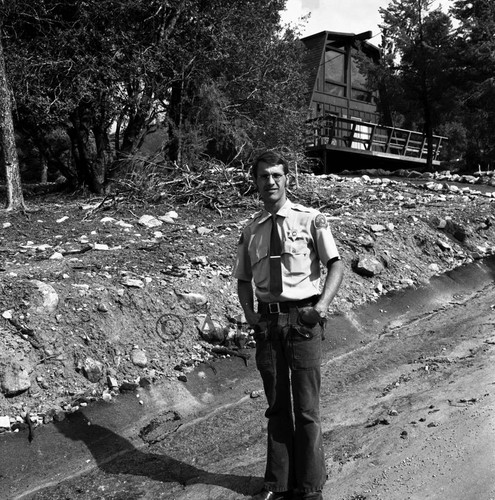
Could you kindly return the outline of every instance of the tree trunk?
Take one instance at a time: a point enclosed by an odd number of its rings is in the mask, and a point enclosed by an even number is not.
[[[41,173],[41,183],[45,185],[48,181],[48,163],[46,157],[41,153],[40,153]]]
[[[104,185],[107,167],[110,161],[109,142],[107,134],[103,127],[93,126],[92,122],[94,117],[92,113],[91,106],[81,103],[76,111],[72,112],[71,119],[72,127],[69,131],[69,135],[72,143],[72,152],[78,176],[78,183],[79,187],[86,185],[93,192],[101,195],[104,191]]]
[[[18,156],[15,142],[15,138],[12,114],[12,108],[9,89],[7,81],[3,49],[2,43],[0,37],[0,145],[5,169],[7,193],[7,210],[25,210],[25,207],[21,183]]]

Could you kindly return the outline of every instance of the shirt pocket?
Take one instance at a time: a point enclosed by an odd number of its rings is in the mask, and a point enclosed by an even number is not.
[[[248,250],[251,264],[253,278],[255,283],[258,288],[266,288],[268,284],[269,271],[268,256],[268,248],[254,245],[251,245]]]
[[[283,258],[284,264],[289,273],[294,274],[310,274],[310,263],[309,256],[310,250],[305,240],[301,238],[302,239],[290,240],[286,240],[283,245]]]

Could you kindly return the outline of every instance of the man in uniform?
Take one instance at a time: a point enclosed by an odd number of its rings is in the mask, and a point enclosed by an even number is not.
[[[238,296],[247,321],[254,328],[256,343],[256,364],[262,378],[268,405],[265,415],[268,419],[267,457],[263,491],[254,496],[252,500],[279,500],[283,499],[322,500],[322,489],[327,477],[325,463],[319,410],[321,347],[323,327],[329,306],[337,292],[343,277],[343,266],[325,216],[313,209],[292,203],[287,197],[288,164],[279,154],[269,151],[256,158],[252,173],[265,208],[243,230],[238,246],[234,275],[238,282]],[[327,269],[324,285],[320,285],[320,263]],[[252,281],[258,305],[255,310]]]

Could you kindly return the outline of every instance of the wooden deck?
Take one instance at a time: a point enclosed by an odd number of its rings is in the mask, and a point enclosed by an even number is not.
[[[358,158],[362,169],[367,159],[372,160],[375,164],[377,159],[382,159],[389,164],[394,164],[398,167],[406,168],[410,165],[425,166],[427,157],[427,140],[426,135],[420,132],[385,126],[350,118],[345,118],[332,115],[328,115],[308,121],[308,127],[305,139],[305,147],[309,156],[318,157],[323,161],[325,171],[331,170],[328,159],[332,156],[342,158]],[[435,135],[433,139],[433,165],[439,165],[439,154],[448,138]]]

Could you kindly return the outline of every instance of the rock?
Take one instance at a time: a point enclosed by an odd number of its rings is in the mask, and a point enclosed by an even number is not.
[[[108,216],[106,217],[102,217],[104,218],[100,219],[100,224],[101,222],[103,224],[111,222],[110,223],[116,222],[116,219],[112,217]]]
[[[45,423],[49,423],[53,421],[56,422],[60,422],[64,420],[65,420],[66,415],[64,411],[60,409],[52,408],[46,412],[46,413],[43,418],[43,422]]]
[[[104,390],[102,394],[102,400],[106,402],[110,402],[113,398],[113,397],[110,391],[108,390]]]
[[[124,229],[129,229],[133,227],[133,225],[129,223],[127,223],[121,220],[120,220],[116,222],[115,221],[115,225],[121,227],[126,228]]]
[[[95,243],[93,245],[93,249],[99,251],[107,251],[109,250],[109,246],[105,244]]]
[[[463,175],[461,179],[461,182],[465,183],[474,184],[477,182],[477,177],[469,175]]]
[[[127,277],[122,280],[122,284],[128,287],[135,288],[144,288],[144,283],[142,280],[138,279],[130,278]]]
[[[173,210],[171,211],[170,211],[163,215],[165,216],[163,217],[167,217],[173,219],[177,219],[179,217],[177,212]]]
[[[14,397],[26,391],[31,387],[31,383],[28,371],[24,367],[19,364],[14,362],[5,368],[2,374],[0,374],[0,388],[2,393],[9,397]]]
[[[386,230],[386,227],[380,224],[374,224],[372,225],[371,226],[371,230],[376,233],[377,232],[382,232]]]
[[[437,240],[437,244],[441,249],[445,251],[447,250],[451,250],[452,248],[450,244],[446,242],[441,240]]]
[[[145,377],[141,377],[139,380],[139,386],[143,388],[148,388],[152,385],[152,381],[149,378]]]
[[[97,309],[100,312],[106,313],[109,310],[107,305],[104,303],[102,302],[98,304]]]
[[[186,302],[186,303],[198,306],[205,305],[208,301],[207,297],[204,295],[197,293],[184,293],[176,292],[176,294]]]
[[[436,226],[439,229],[445,229],[447,225],[447,221],[444,219],[440,219],[442,220],[439,220]]]
[[[142,368],[146,367],[148,365],[148,361],[145,352],[139,349],[134,349],[131,353],[131,360],[133,364]]]
[[[43,298],[40,306],[33,308],[34,311],[40,313],[53,313],[57,308],[59,301],[59,297],[57,293],[53,287],[49,284],[38,280],[32,280],[31,283],[33,283],[41,294]]]
[[[103,375],[104,367],[102,363],[90,357],[87,357],[84,362],[82,368],[83,373],[86,378],[91,382],[96,383],[101,379]]]
[[[120,392],[123,393],[132,392],[136,391],[139,387],[140,386],[136,383],[128,382],[123,382],[119,389]]]
[[[110,389],[114,389],[114,390],[118,389],[118,382],[116,378],[112,376],[109,375],[107,378],[107,384]]]
[[[379,260],[374,257],[370,256],[364,256],[359,258],[359,259],[355,266],[355,270],[357,274],[368,277],[372,277],[379,274],[384,270],[384,266]]]
[[[375,243],[371,235],[367,234],[365,235],[359,235],[357,239],[358,242],[363,246],[367,248],[371,248],[373,247]]]
[[[191,259],[191,263],[193,264],[197,264],[205,266],[208,264],[208,260],[206,256],[196,256]]]
[[[9,416],[0,416],[0,428],[6,429],[10,429],[10,420]]]
[[[162,221],[150,215],[144,215],[138,220],[138,224],[139,224],[146,227],[151,228],[157,227],[162,225],[163,223]]]
[[[438,273],[440,272],[440,268],[438,264],[434,263],[430,263],[432,264],[429,264],[428,269],[434,273]]]
[[[170,224],[174,224],[175,223],[175,219],[171,217],[165,216],[159,216],[158,219],[163,222]]]
[[[44,389],[48,389],[49,386],[48,385],[46,381],[42,376],[38,376],[37,378],[36,376],[36,381],[40,388]]]
[[[443,190],[443,184],[434,182],[430,182],[426,184],[426,188],[429,190],[438,192]]]
[[[54,252],[49,258],[51,260],[60,260],[64,259],[64,255],[62,253],[58,252]]]
[[[251,399],[255,399],[261,397],[259,396],[263,395],[264,391],[260,389],[261,390],[255,390],[251,391],[250,396]]]

